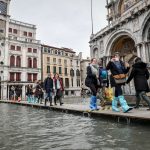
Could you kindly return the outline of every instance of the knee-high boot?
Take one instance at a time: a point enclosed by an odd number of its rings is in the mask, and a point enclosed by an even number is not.
[[[44,103],[46,107],[47,99],[47,98],[45,98],[45,102]]]
[[[136,98],[136,103],[134,108],[138,109],[139,107],[139,105],[141,100],[141,96],[139,95],[137,95]]]
[[[117,112],[121,111],[117,108],[118,103],[118,99],[119,101],[118,97],[114,97],[112,101],[112,110],[116,112]]]
[[[118,96],[120,104],[121,104],[122,109],[124,113],[128,112],[134,108],[130,107],[129,107],[124,97],[125,96],[120,95],[122,96]]]
[[[97,107],[97,97],[95,96],[93,96],[94,108],[95,110],[99,109]]]
[[[90,101],[90,108],[91,110],[95,110],[94,103],[94,96],[91,96]]]
[[[141,92],[140,94],[144,101],[148,104],[150,110],[150,100],[148,96],[147,96],[145,92]]]

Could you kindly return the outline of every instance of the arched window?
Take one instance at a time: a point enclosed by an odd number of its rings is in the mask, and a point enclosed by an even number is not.
[[[28,67],[31,68],[32,68],[32,59],[30,58],[28,58]]]
[[[37,59],[35,57],[33,60],[33,68],[37,68]]]
[[[70,71],[70,76],[73,77],[74,77],[74,70],[72,68]]]
[[[78,68],[76,71],[76,76],[80,76],[80,72]]]
[[[15,56],[12,55],[10,58],[10,65],[11,67],[15,66]]]
[[[16,61],[16,67],[21,67],[21,60],[20,56],[17,56]]]

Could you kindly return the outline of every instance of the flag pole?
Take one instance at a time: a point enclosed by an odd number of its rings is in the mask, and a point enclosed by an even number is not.
[[[91,19],[92,31],[92,36],[93,34],[93,1],[91,0]]]

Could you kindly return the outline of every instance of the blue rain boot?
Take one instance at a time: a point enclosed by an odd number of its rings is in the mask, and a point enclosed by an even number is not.
[[[96,110],[98,110],[97,105],[97,97],[95,96],[93,96],[94,108]]]
[[[114,97],[112,101],[112,110],[116,112],[117,112],[121,111],[117,108],[118,101],[118,97]]]
[[[125,96],[118,96],[120,104],[124,113],[128,112],[134,108],[130,107],[129,107],[124,97]]]
[[[94,96],[91,96],[90,101],[90,108],[92,111],[95,110],[94,103]]]

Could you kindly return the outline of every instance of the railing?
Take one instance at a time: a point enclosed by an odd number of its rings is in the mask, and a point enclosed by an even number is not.
[[[10,23],[16,24],[24,26],[31,28],[36,28],[36,25],[31,24],[22,22],[20,21],[15,20],[11,19],[10,18]]]
[[[39,40],[31,39],[20,37],[9,36],[9,40],[13,40],[18,41],[30,43],[40,44],[42,42]]]

